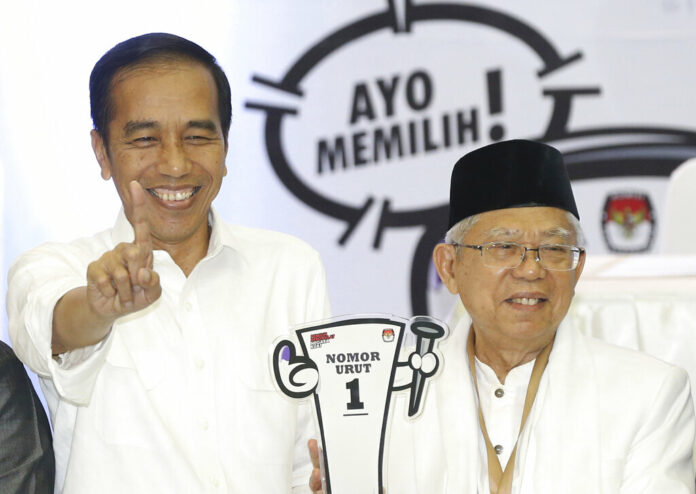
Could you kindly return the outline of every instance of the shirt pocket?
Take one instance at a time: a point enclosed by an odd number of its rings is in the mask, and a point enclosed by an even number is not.
[[[105,442],[114,445],[133,446],[154,449],[166,442],[161,416],[158,412],[154,395],[161,385],[169,365],[169,358],[160,351],[145,351],[132,354],[122,345],[115,340],[99,377],[99,395],[94,403],[97,408],[97,427]],[[173,401],[169,406],[176,406]]]
[[[298,402],[284,395],[274,386],[270,366],[268,350],[259,348],[253,351],[243,351],[236,360],[236,376],[239,381],[239,394],[235,400],[237,437],[241,438],[240,448],[244,458],[253,463],[261,463],[267,465],[292,465],[296,436]]]

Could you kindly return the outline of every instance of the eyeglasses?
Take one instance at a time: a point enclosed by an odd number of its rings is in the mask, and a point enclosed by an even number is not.
[[[462,247],[480,250],[483,263],[487,267],[515,269],[525,260],[527,251],[536,251],[536,260],[544,269],[558,271],[567,271],[575,269],[579,262],[580,257],[586,250],[580,247],[560,244],[544,244],[534,248],[529,248],[514,242],[488,242],[478,245],[470,245],[451,242],[456,247]]]

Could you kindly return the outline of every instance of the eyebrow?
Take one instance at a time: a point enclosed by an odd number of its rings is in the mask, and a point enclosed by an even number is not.
[[[124,135],[127,137],[140,130],[158,128],[159,124],[154,121],[149,121],[130,121],[125,124],[124,129]]]
[[[500,227],[495,227],[487,231],[487,236],[504,237],[512,237],[520,235],[522,232],[517,229],[511,229]]]
[[[546,231],[542,233],[544,237],[560,237],[566,241],[570,239],[571,235],[570,231],[562,227],[555,227]]]
[[[145,120],[143,121],[128,121],[124,127],[124,135],[128,137],[141,130],[160,128],[160,124],[154,121]],[[187,127],[192,128],[206,130],[213,132],[217,132],[217,125],[211,120],[204,119],[206,120],[193,120],[188,122]]]
[[[189,121],[187,127],[190,128],[194,128],[211,131],[212,132],[217,132],[218,129],[215,123],[211,120],[206,119],[204,120],[195,120]]]
[[[495,227],[487,231],[487,236],[492,237],[515,237],[520,235],[524,232],[518,229],[512,229],[500,227]],[[571,236],[570,232],[568,229],[561,227],[555,227],[544,231],[540,234],[543,238],[552,237],[560,237],[565,241],[569,240]]]

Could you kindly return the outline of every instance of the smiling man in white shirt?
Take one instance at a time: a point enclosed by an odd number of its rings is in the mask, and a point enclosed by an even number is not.
[[[549,145],[515,139],[490,145],[469,153],[458,161],[452,173],[449,227],[446,239],[434,249],[434,263],[442,280],[452,294],[457,294],[470,317],[460,322],[443,348],[444,372],[420,422],[408,424],[400,439],[413,438],[415,479],[410,479],[417,492],[541,493],[667,494],[694,493],[692,458],[695,420],[687,373],[647,355],[613,346],[583,335],[565,320],[585,259],[579,216],[561,153]],[[429,443],[423,440],[422,430],[432,430]],[[393,484],[397,492],[411,492]]]
[[[304,485],[309,466],[303,466],[306,439],[311,433],[311,415],[275,393],[267,367],[266,353],[273,340],[295,325],[330,315],[323,268],[316,252],[299,240],[282,234],[228,225],[211,207],[226,173],[227,139],[231,118],[229,82],[213,56],[194,43],[174,35],[155,33],[129,39],[115,46],[98,61],[89,80],[94,128],[91,142],[104,179],[113,180],[124,207],[112,229],[68,244],[45,244],[21,256],[10,270],[8,297],[9,328],[16,353],[40,376],[53,421],[57,472],[56,493],[118,493],[289,492],[292,485]]]

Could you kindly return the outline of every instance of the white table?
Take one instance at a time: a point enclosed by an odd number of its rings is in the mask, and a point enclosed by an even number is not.
[[[590,257],[580,281],[569,314],[583,331],[611,343],[630,348],[640,350],[686,369],[691,378],[692,390],[696,390],[696,256],[612,256]]]

